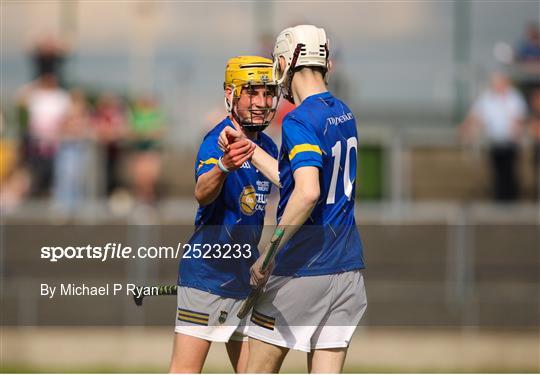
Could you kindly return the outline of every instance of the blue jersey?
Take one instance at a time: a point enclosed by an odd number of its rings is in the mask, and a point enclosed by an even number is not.
[[[331,274],[364,268],[361,240],[356,226],[354,214],[355,198],[355,180],[357,164],[357,148],[358,142],[355,116],[347,106],[328,92],[309,96],[284,118],[282,129],[282,142],[279,159],[279,166],[281,187],[278,211],[278,223],[294,188],[293,174],[298,168],[310,166],[319,168],[320,198],[309,218],[301,228],[285,245],[277,255],[273,274],[287,276],[309,276]]]
[[[271,182],[248,161],[238,169],[229,173],[217,198],[211,203],[198,209],[195,220],[195,232],[184,249],[184,254],[179,267],[178,285],[195,288],[228,298],[245,298],[251,290],[249,283],[249,269],[259,255],[257,248],[263,227],[266,203],[271,190]],[[218,146],[218,136],[226,126],[234,127],[230,119],[226,118],[205,136],[199,150],[195,167],[195,179],[214,168],[218,160],[223,154]],[[277,146],[267,135],[260,133],[255,143],[269,154],[276,158],[278,153]]]

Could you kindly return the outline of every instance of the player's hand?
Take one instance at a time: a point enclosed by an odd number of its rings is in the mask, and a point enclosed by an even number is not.
[[[229,150],[225,152],[221,159],[222,164],[230,171],[236,170],[242,166],[247,160],[251,159],[256,147],[255,143],[247,139],[241,139],[229,145]]]
[[[250,284],[254,287],[258,287],[262,285],[265,285],[268,280],[273,269],[274,264],[272,261],[265,271],[262,270],[262,266],[265,258],[265,253],[263,253],[252,266],[250,269]]]
[[[227,125],[221,132],[218,139],[218,145],[220,149],[224,152],[229,151],[231,144],[242,139],[246,138],[243,133]]]

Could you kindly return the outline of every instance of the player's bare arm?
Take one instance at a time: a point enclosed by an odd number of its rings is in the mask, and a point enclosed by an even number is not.
[[[271,156],[261,148],[262,147],[257,146],[252,156],[251,161],[259,171],[260,170],[275,186],[280,187],[279,175],[278,166],[278,161]]]
[[[284,231],[284,233],[276,252],[277,253],[308,219],[320,196],[319,177],[319,171],[317,167],[299,167],[293,174],[295,183],[295,187],[287,204],[277,228]],[[271,244],[269,244],[262,252],[259,258],[251,268],[251,283],[258,286],[266,281],[271,271],[270,267],[265,273],[261,272],[261,266],[267,252]]]
[[[203,206],[210,204],[219,196],[228,172],[224,171],[217,165],[208,172],[203,174],[198,178],[195,189],[195,197],[199,204]],[[255,145],[247,140],[245,142],[239,143],[238,147],[223,155],[221,159],[221,164],[226,170],[231,171],[235,170],[241,167],[243,163],[251,158],[255,149]]]

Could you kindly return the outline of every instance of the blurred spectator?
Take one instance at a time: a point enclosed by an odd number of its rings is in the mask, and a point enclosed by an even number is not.
[[[156,189],[161,170],[161,140],[163,136],[165,127],[165,118],[154,99],[147,97],[141,97],[134,102],[131,110],[129,119],[132,154],[130,163],[131,181],[134,195],[138,201],[150,204],[154,203],[156,198]]]
[[[59,209],[66,213],[72,213],[85,198],[85,177],[88,175],[90,146],[89,141],[91,136],[90,119],[86,98],[82,92],[78,90],[73,90],[71,94],[71,105],[67,116],[61,125],[59,138],[60,142],[58,150],[55,156],[54,171],[54,197],[55,203]]]
[[[532,22],[527,25],[523,39],[519,43],[516,53],[516,57],[519,62],[540,62],[540,29],[537,22]]]
[[[0,210],[4,213],[15,210],[26,198],[29,192],[31,184],[31,178],[27,169],[23,166],[17,166],[11,170],[5,177],[1,184],[0,195]]]
[[[508,77],[504,73],[497,72],[492,74],[489,88],[482,93],[475,101],[469,114],[461,126],[462,135],[468,142],[477,137],[480,127],[484,130],[490,144],[489,155],[492,172],[494,196],[497,201],[508,202],[516,200],[519,194],[519,188],[516,170],[516,164],[519,150],[518,143],[522,130],[522,125],[526,115],[526,103],[522,96],[511,84]]]
[[[535,194],[537,199],[540,199],[540,89],[537,89],[532,93],[530,103],[531,113],[529,122],[530,126],[531,135],[533,140],[533,166],[534,170],[533,174],[535,183]]]
[[[5,137],[5,126],[4,121],[3,114],[0,110],[0,186],[2,186],[12,171],[16,167],[17,161],[16,142],[13,140]]]
[[[21,167],[18,159],[17,146],[16,140],[5,138],[5,128],[4,117],[0,110],[0,209],[2,213],[11,211],[17,207],[24,199],[28,193],[30,188],[30,177],[27,170],[23,167]]]
[[[54,37],[55,36],[48,35],[38,41],[34,49],[31,54],[31,59],[34,66],[34,77],[38,78],[44,75],[54,74],[60,82],[63,83],[64,78],[62,69],[68,49],[67,44],[61,40]]]
[[[19,96],[20,104],[25,107],[28,113],[28,130],[25,153],[32,177],[32,193],[38,195],[49,192],[51,184],[53,161],[58,145],[58,139],[60,127],[65,120],[70,106],[70,99],[69,94],[58,86],[57,77],[53,74],[45,74],[22,89]]]
[[[123,106],[119,98],[110,93],[104,93],[98,98],[93,118],[93,123],[97,134],[97,138],[103,149],[103,153],[105,160],[105,183],[107,196],[111,194],[120,187],[120,183],[118,175],[118,163],[120,156],[120,149],[122,140],[126,137],[127,131],[126,118]]]

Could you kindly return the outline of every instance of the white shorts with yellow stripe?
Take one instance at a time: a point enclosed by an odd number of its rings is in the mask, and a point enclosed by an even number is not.
[[[324,349],[348,347],[351,338],[367,307],[366,293],[362,273],[358,270],[331,275],[300,277],[271,276],[266,286],[265,291],[258,300],[251,314],[247,336],[275,345],[308,352],[314,349]]]
[[[243,302],[241,299],[227,298],[189,287],[178,287],[177,296],[177,312],[176,317],[175,332],[185,334],[214,342],[243,341],[247,340],[246,332],[247,330],[247,317],[241,320],[236,316]]]

